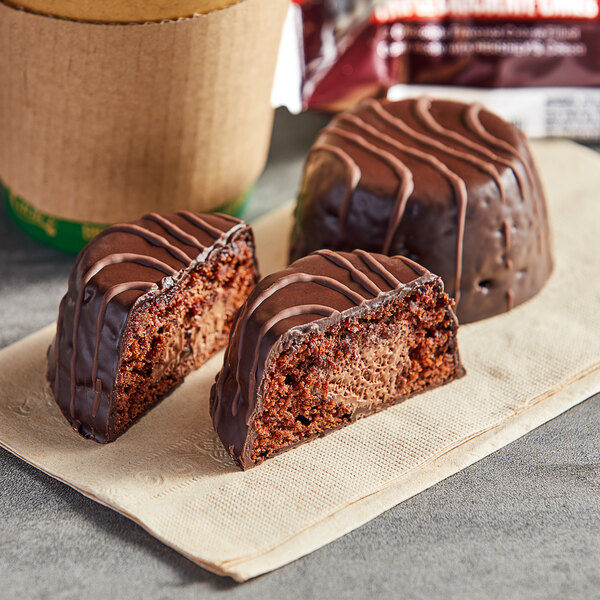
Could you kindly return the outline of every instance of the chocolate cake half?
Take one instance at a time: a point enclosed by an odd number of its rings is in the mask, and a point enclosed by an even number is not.
[[[267,277],[258,284],[236,317],[222,369],[211,392],[211,414],[215,428],[225,447],[243,470],[273,455],[402,401],[412,395],[442,385],[464,375],[456,343],[457,321],[441,279],[407,258],[378,255],[359,250],[350,253],[321,250],[295,262],[286,269]]]
[[[235,218],[218,214],[197,215],[188,211],[163,216],[152,213],[135,222],[111,226],[98,235],[80,252],[70,276],[68,290],[61,302],[55,339],[48,352],[48,379],[59,407],[72,426],[82,435],[100,442],[112,441],[180,382],[188,374],[225,346],[234,315],[254,286],[258,277],[253,235],[249,226]]]

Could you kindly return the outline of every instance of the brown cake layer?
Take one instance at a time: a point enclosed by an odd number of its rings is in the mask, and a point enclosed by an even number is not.
[[[208,260],[197,267],[175,292],[136,308],[130,317],[127,332],[122,342],[122,353],[114,393],[116,408],[114,415],[114,437],[118,435],[176,385],[191,371],[198,368],[226,345],[235,312],[243,303],[254,286],[255,273],[252,254],[248,239],[238,238],[232,243],[232,247],[213,254]]]
[[[112,441],[157,402],[188,374],[225,346],[234,315],[249,294],[258,278],[252,232],[247,225],[229,216],[213,214],[204,215],[183,212],[172,215],[149,214],[137,222],[110,227],[90,242],[78,257],[69,281],[69,288],[61,303],[55,341],[49,350],[48,375],[55,397],[63,413],[77,431],[100,442]]]
[[[442,277],[447,293],[456,300],[456,311],[461,324],[504,312],[534,296],[542,287],[552,271],[548,216],[543,189],[525,136],[509,123],[478,105],[423,97],[395,102],[368,100],[351,111],[340,114],[319,134],[307,157],[296,210],[290,255],[291,261],[321,248],[348,251],[359,248],[392,256],[403,254]]]
[[[456,344],[457,321],[440,279],[407,259],[362,253],[336,253],[324,251],[310,255],[260,282],[238,315],[225,358],[224,366],[211,392],[211,412],[215,427],[224,445],[243,469],[256,465],[270,456],[333,430],[399,402],[416,393],[444,384],[464,374]]]

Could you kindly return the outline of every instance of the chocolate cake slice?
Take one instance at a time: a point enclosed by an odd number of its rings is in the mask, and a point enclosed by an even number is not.
[[[295,262],[286,269],[267,277],[258,284],[239,313],[232,331],[223,367],[211,391],[210,408],[214,426],[225,447],[243,470],[249,468],[273,455],[402,401],[412,395],[447,383],[463,375],[456,342],[457,321],[441,279],[407,258],[378,255],[359,250],[350,253],[321,250]]]
[[[78,256],[69,280],[68,290],[61,302],[55,339],[48,352],[48,379],[59,407],[72,426],[82,435],[100,442],[113,441],[188,374],[225,346],[234,315],[253,288],[258,278],[252,230],[245,223],[227,215],[180,212],[162,216],[152,212],[136,222],[109,227],[94,238]]]

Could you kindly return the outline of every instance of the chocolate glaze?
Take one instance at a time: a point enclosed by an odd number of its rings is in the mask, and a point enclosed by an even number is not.
[[[122,341],[126,335],[129,317],[133,310],[175,291],[179,285],[198,265],[242,235],[253,237],[247,224],[230,216],[218,214],[198,215],[184,211],[168,215],[149,214],[135,222],[111,226],[96,236],[82,251],[77,258],[69,279],[68,291],[60,303],[56,337],[48,351],[48,379],[59,407],[71,424],[80,434],[100,442],[113,440],[113,391],[119,367]]]
[[[290,256],[294,260],[320,248],[349,251],[358,247],[368,251],[410,257],[443,278],[447,292],[455,298],[459,321],[470,322],[504,312],[530,298],[540,290],[552,271],[548,221],[543,190],[525,137],[513,126],[478,105],[422,97],[396,102],[368,100],[352,111],[340,114],[320,133],[306,159],[303,181],[298,199]]]
[[[210,410],[214,426],[224,445],[242,468],[249,468],[254,464],[251,458],[253,442],[256,436],[253,426],[254,417],[262,411],[262,383],[269,361],[284,348],[300,343],[303,335],[317,331],[322,331],[344,318],[363,315],[392,297],[401,297],[427,282],[438,281],[442,285],[439,278],[409,259],[372,254],[359,250],[349,253],[320,250],[291,264],[287,269],[271,275],[259,282],[238,314],[231,332],[222,370],[218,375],[211,391]],[[358,408],[353,419],[363,415]]]

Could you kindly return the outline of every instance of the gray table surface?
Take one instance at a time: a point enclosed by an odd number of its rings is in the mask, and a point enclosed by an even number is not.
[[[596,396],[506,447],[323,548],[276,571],[241,585],[207,572],[159,542],[129,520],[83,496],[0,449],[0,598],[143,598],[148,600],[172,598],[364,598],[368,597],[421,598],[600,598],[600,396]],[[10,222],[3,206],[0,210],[0,348],[54,321],[74,258],[48,248],[26,237]],[[324,119],[314,114],[295,117],[278,110],[268,166],[257,186],[255,196],[247,215],[251,219],[293,197],[299,180],[303,156]]]

